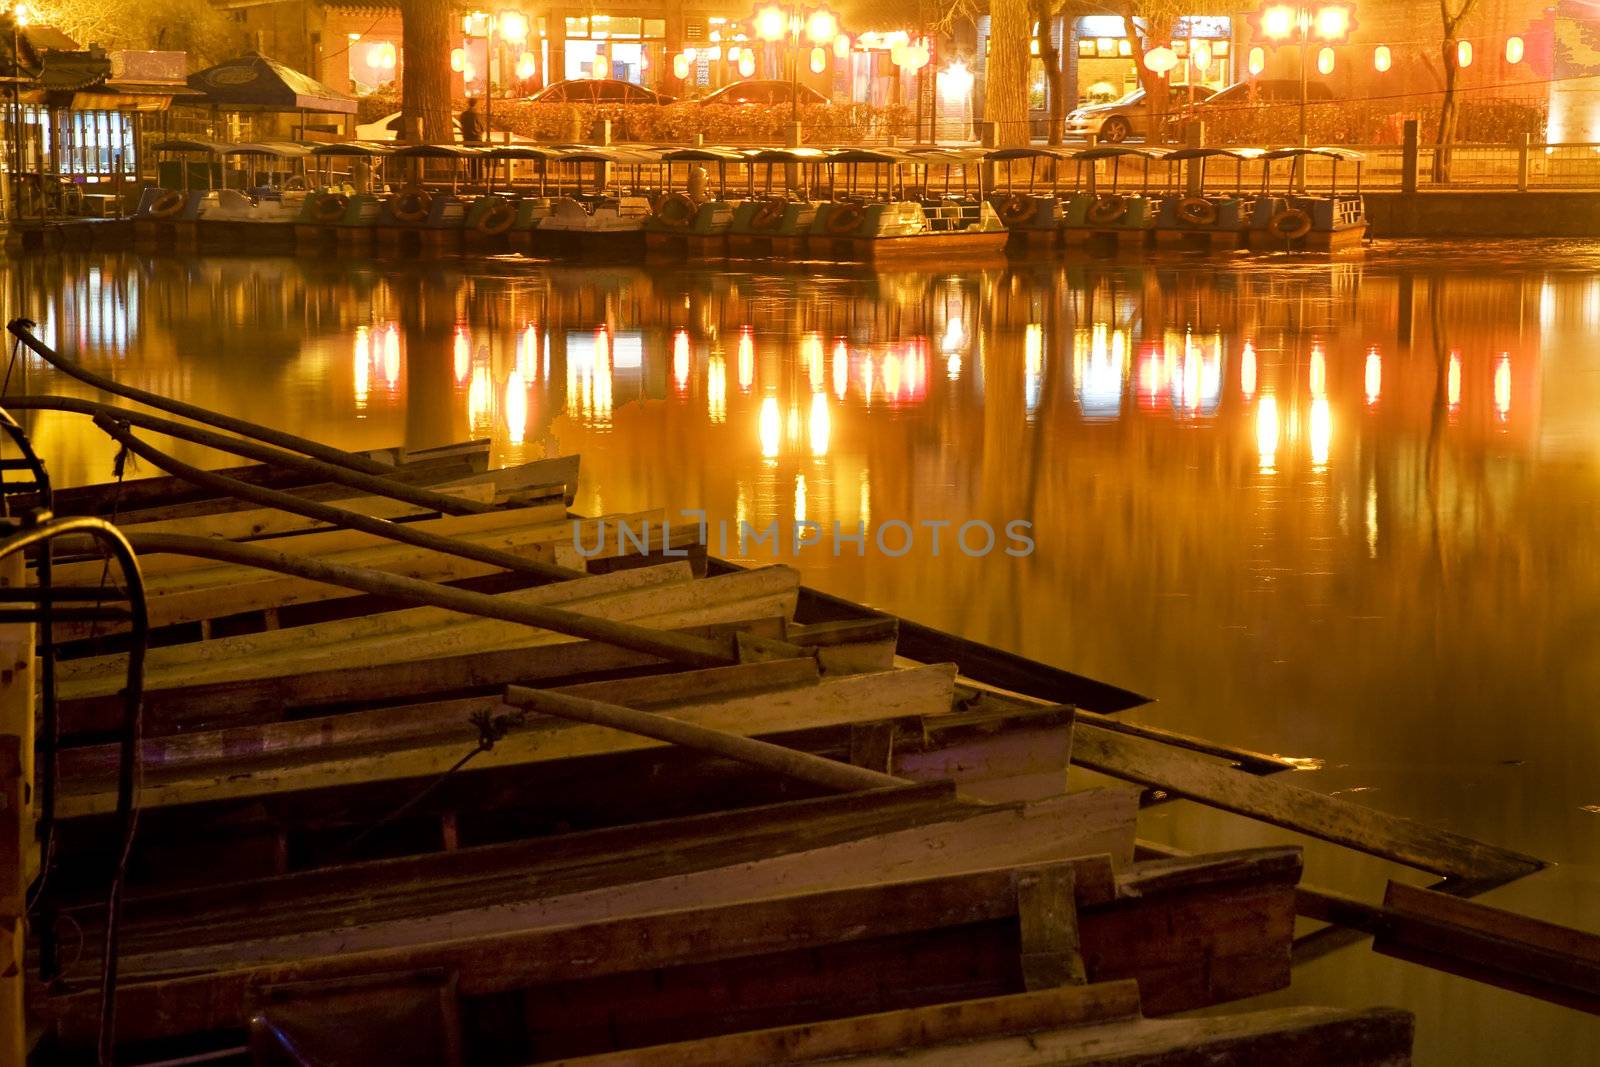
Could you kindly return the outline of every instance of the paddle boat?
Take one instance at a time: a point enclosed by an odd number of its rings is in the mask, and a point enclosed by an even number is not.
[[[727,255],[727,240],[739,202],[727,197],[727,171],[730,164],[742,165],[747,161],[745,155],[731,148],[693,147],[660,150],[658,156],[663,183],[651,215],[644,223],[647,251],[650,255],[696,260],[721,259]],[[673,164],[683,164],[687,170],[682,189],[674,188]],[[712,193],[707,163],[717,167],[718,191]]]
[[[926,185],[911,187],[905,181],[905,172],[935,162],[926,157],[895,151],[854,148],[830,153],[827,161],[831,198],[819,207],[807,237],[806,252],[809,258],[851,263],[871,263],[917,259],[959,259],[1001,256],[1009,233],[991,205],[981,197],[971,200],[952,198],[926,202],[916,196],[926,193]],[[867,167],[872,179],[870,192],[862,192],[861,169]],[[846,170],[843,190],[838,180],[840,167]]]
[[[733,258],[759,258],[800,259],[805,255],[806,236],[815,218],[818,204],[810,192],[817,187],[821,165],[827,160],[827,152],[816,148],[799,147],[782,149],[761,149],[746,153],[747,196],[734,210],[727,237],[727,254]],[[758,190],[756,175],[760,167],[765,167],[764,181]],[[781,166],[782,178],[776,180],[775,172]]]
[[[1041,146],[1021,146],[996,149],[985,153],[984,160],[996,168],[995,190],[990,199],[998,216],[1010,233],[1008,248],[1023,252],[1056,247],[1062,241],[1062,227],[1066,217],[1067,201],[1063,199],[1059,188],[1060,170],[1073,156],[1065,150]],[[1019,186],[1015,173],[1016,167],[1025,159],[1028,165],[1026,183]],[[1041,167],[1048,173],[1048,186],[1042,187]],[[1075,169],[1081,170],[1081,164],[1074,161]],[[1005,178],[999,177],[1003,166]]]
[[[296,246],[305,251],[313,251],[332,244],[339,248],[359,252],[370,251],[376,239],[376,228],[381,215],[382,201],[373,190],[382,188],[383,160],[393,152],[390,146],[371,141],[319,145],[312,148],[307,161],[310,178],[317,186],[304,197],[295,222]],[[349,159],[348,170],[336,171],[333,166],[338,159]]]
[[[1074,152],[1072,158],[1085,165],[1086,177],[1084,188],[1069,199],[1061,227],[1064,240],[1069,244],[1078,244],[1092,239],[1111,240],[1124,247],[1142,247],[1150,240],[1161,198],[1151,189],[1150,164],[1165,157],[1168,150],[1153,146],[1098,145]],[[1135,192],[1124,192],[1121,187],[1122,164],[1128,158],[1142,163],[1139,189]],[[1104,162],[1110,165],[1110,190],[1101,187],[1099,171]]]
[[[528,144],[507,144],[490,147],[485,154],[487,162],[487,191],[469,204],[464,223],[464,242],[469,250],[484,252],[527,251],[531,246],[531,235],[539,220],[549,215],[552,198],[548,196],[549,164],[561,156],[557,150]],[[518,183],[514,168],[519,165],[536,165],[535,176],[525,183]]]
[[[636,256],[645,250],[645,225],[652,213],[651,200],[640,190],[640,169],[656,161],[650,150],[575,145],[555,146],[554,163],[573,168],[570,195],[555,195],[524,206],[524,217],[532,221],[528,250],[537,256],[612,258]],[[613,187],[612,178],[617,167],[631,168],[633,181]],[[592,166],[592,189],[584,189],[583,166]],[[557,190],[566,184],[558,174]]]
[[[1362,154],[1349,149],[1333,147],[1285,148],[1266,152],[1260,157],[1264,163],[1262,195],[1256,202],[1249,232],[1249,248],[1258,251],[1333,251],[1361,246],[1368,228],[1361,191]],[[1305,192],[1312,162],[1329,160],[1326,190],[1320,194]],[[1355,192],[1341,193],[1337,187],[1340,163],[1355,164]],[[1289,160],[1285,192],[1273,193],[1273,163]]]
[[[198,223],[201,204],[207,191],[223,185],[219,155],[224,146],[213,142],[190,138],[168,138],[151,145],[149,150],[156,155],[159,186],[145,189],[133,214],[134,244],[141,247],[174,247],[184,251],[198,249]]]
[[[463,164],[483,159],[487,149],[458,145],[409,145],[394,150],[391,159],[407,161],[416,169],[407,183],[384,200],[377,228],[380,249],[402,251],[413,246],[428,249],[458,248],[462,241],[468,202],[459,195]],[[442,164],[448,164],[448,188],[441,182],[423,180],[429,166]]]
[[[1187,147],[1172,151],[1165,156],[1172,193],[1161,199],[1154,224],[1154,235],[1157,246],[1199,250],[1245,248],[1257,197],[1245,191],[1244,167],[1246,163],[1260,161],[1265,150],[1249,148]],[[1207,192],[1206,165],[1211,160],[1230,160],[1235,164],[1234,189],[1230,192]]]

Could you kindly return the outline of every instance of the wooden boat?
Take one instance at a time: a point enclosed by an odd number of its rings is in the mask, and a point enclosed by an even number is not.
[[[1074,159],[1074,154],[1061,149],[1041,146],[1025,146],[992,150],[986,154],[985,160],[997,168],[996,189],[990,198],[995,211],[1010,233],[1008,249],[1024,253],[1052,249],[1062,243],[1062,226],[1066,216],[1067,202],[1062,196],[1059,184],[1061,167],[1066,161]],[[1028,165],[1026,182],[1019,185],[1015,175],[1016,166],[1025,159]],[[1050,174],[1048,188],[1039,188],[1041,162]],[[999,173],[1003,166],[1004,176]]]
[[[1363,155],[1347,148],[1282,148],[1264,153],[1263,189],[1250,221],[1249,246],[1254,251],[1309,251],[1326,252],[1359,248],[1365,239],[1367,226],[1360,186]],[[1329,160],[1329,175],[1326,191],[1320,195],[1304,193],[1307,182],[1305,172],[1314,160]],[[1354,192],[1340,192],[1338,185],[1339,163],[1355,163],[1356,176]],[[1289,160],[1285,193],[1273,193],[1273,163]]]
[[[821,185],[818,175],[829,154],[822,149],[799,147],[784,149],[763,149],[746,153],[744,159],[748,181],[745,199],[734,210],[727,237],[727,254],[732,258],[797,260],[805,257],[806,239],[819,207],[811,192]],[[757,168],[763,169],[764,180],[758,188]],[[783,177],[778,180],[775,170],[782,167]]]

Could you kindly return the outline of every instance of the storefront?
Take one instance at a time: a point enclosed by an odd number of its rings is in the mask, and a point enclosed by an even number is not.
[[[1069,46],[1075,59],[1077,104],[1099,103],[1114,100],[1139,87],[1135,42],[1128,38],[1124,18],[1111,15],[1083,16],[1074,21]],[[1175,22],[1170,45],[1180,61],[1168,76],[1173,85],[1196,85],[1218,90],[1234,81],[1232,18],[1224,16],[1181,16]]]

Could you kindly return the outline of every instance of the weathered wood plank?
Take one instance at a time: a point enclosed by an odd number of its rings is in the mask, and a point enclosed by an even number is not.
[[[1283,782],[1251,775],[1151,740],[1106,729],[1080,719],[1075,731],[1073,762],[1105,774],[1159,788],[1183,797],[1438,874],[1471,878],[1512,877],[1541,869],[1542,861]]]
[[[1256,1067],[1293,1064],[1297,1067],[1403,1067],[1410,1063],[1414,1023],[1410,1012],[1386,1008],[1352,1011],[1331,1008],[1299,1007],[1181,1020],[1145,1020],[1034,1031],[1025,1035],[829,1060],[841,1067],[1066,1067]],[[619,1059],[598,1062],[619,1067],[634,1061]],[[579,1060],[566,1063],[587,1067],[591,1061]],[[778,1058],[774,1063],[807,1062]]]
[[[1021,944],[1021,962],[1024,985],[1029,991],[1083,984],[1087,979],[1079,941],[1076,901],[1075,869],[1064,866],[1050,866],[1019,874],[1017,886]]]
[[[954,678],[953,667],[935,665],[927,668],[828,678],[815,685],[675,707],[664,713],[670,718],[742,736],[900,716],[934,715],[949,710]],[[152,774],[141,789],[141,807],[145,809],[441,774],[458,760],[475,739],[475,735],[398,750],[380,746],[329,757],[312,750],[304,763],[289,763],[282,752],[275,759],[242,768],[229,763],[166,780]],[[571,724],[536,716],[474,759],[475,770],[629,751],[659,746],[664,743],[598,726]],[[62,794],[59,809],[63,818],[88,816],[109,810],[115,799],[113,793]]]
[[[1132,835],[1135,804],[1111,804],[1105,797],[1080,796],[992,810],[970,805],[946,811],[928,810],[920,823],[875,832],[866,826],[831,841],[766,842],[770,855],[728,863],[734,843],[680,850],[663,861],[627,856],[600,863],[577,879],[528,875],[517,895],[510,888],[495,895],[492,908],[466,885],[421,914],[404,901],[392,909],[366,909],[357,924],[345,913],[323,911],[322,925],[250,938],[237,935],[213,946],[195,946],[178,936],[141,954],[131,949],[123,964],[126,974],[175,973],[381,949],[601,921],[628,916],[960,874],[1021,865],[1059,865],[1069,872],[1050,888],[1070,895],[1056,907],[1071,907],[1073,887],[1085,906],[1106,905],[1117,895],[1110,858],[1093,851],[1105,845],[1121,851]]]
[[[1384,926],[1372,945],[1376,951],[1595,1014],[1600,1014],[1600,936],[1424,889],[1390,881],[1384,898]]]
[[[875,1052],[884,1052],[1139,1017],[1138,984],[1124,981],[993,997],[737,1034],[550,1062],[549,1067],[750,1067],[807,1062]]]

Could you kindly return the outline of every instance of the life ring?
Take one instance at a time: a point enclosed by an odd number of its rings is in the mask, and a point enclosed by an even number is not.
[[[186,198],[184,194],[178,191],[166,191],[152,202],[149,207],[147,213],[149,217],[159,219],[169,218],[178,214],[184,207],[186,203]]]
[[[1115,193],[1099,194],[1086,213],[1089,222],[1100,225],[1116,223],[1128,214],[1128,202],[1126,197]]]
[[[391,204],[391,211],[396,219],[403,222],[416,223],[424,221],[429,217],[432,200],[432,195],[422,189],[409,189],[401,192]]]
[[[1293,240],[1303,237],[1312,230],[1312,219],[1308,213],[1298,208],[1287,208],[1274,215],[1269,222],[1268,229],[1273,236],[1288,240]]]
[[[1179,202],[1176,209],[1179,220],[1185,224],[1193,226],[1208,226],[1214,224],[1218,218],[1217,206],[1209,200],[1199,197],[1186,197]]]
[[[840,203],[835,205],[826,218],[826,228],[832,234],[841,236],[850,234],[859,226],[865,215],[864,209],[859,205],[851,203]]]
[[[349,202],[347,198],[341,194],[328,194],[320,199],[317,203],[314,210],[314,216],[317,222],[328,224],[336,223],[343,218]]]
[[[496,201],[477,219],[476,228],[479,233],[488,236],[496,236],[506,233],[516,221],[517,209],[507,201]]]
[[[762,201],[753,213],[750,222],[751,228],[757,230],[768,230],[778,225],[784,217],[788,202],[786,198],[780,197],[771,197]]]
[[[681,192],[675,192],[664,197],[655,208],[655,216],[658,221],[672,229],[684,229],[690,224],[698,212],[698,204],[688,195]]]
[[[1035,198],[1019,193],[1011,193],[999,198],[995,205],[996,210],[1001,220],[1009,227],[1023,226],[1033,220],[1039,210]]]

